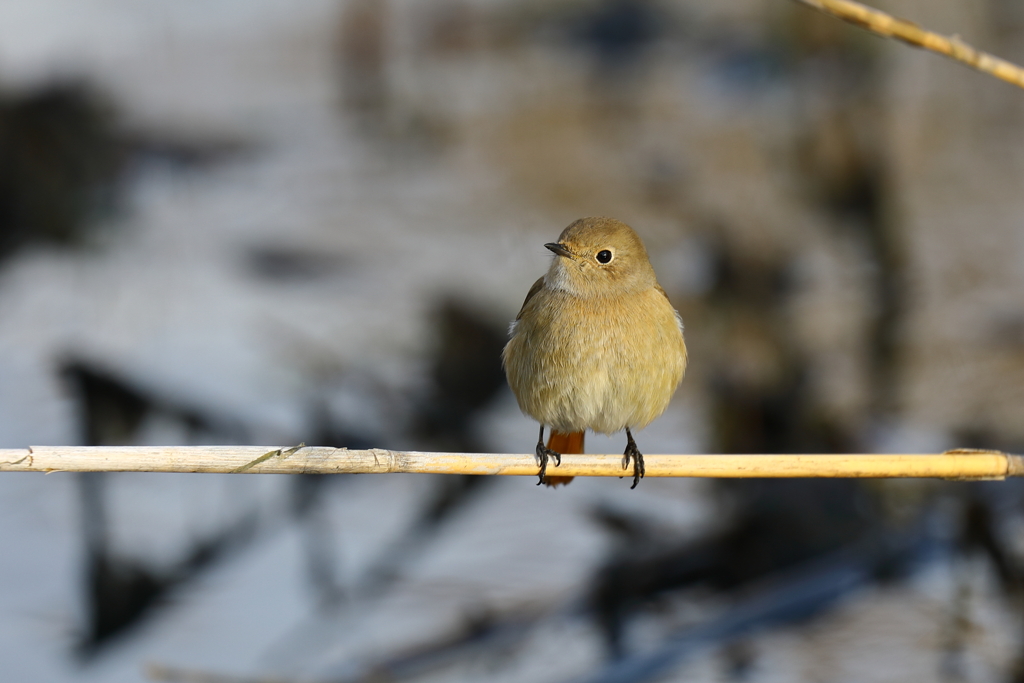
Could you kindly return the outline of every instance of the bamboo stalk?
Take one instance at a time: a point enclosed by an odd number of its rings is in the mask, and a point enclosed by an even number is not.
[[[147,472],[318,474],[414,473],[537,476],[539,466],[533,454],[484,454],[345,449],[299,446],[283,450],[252,446],[96,447],[39,446],[26,449],[0,450],[0,472],[83,472],[90,471]],[[727,478],[759,477],[936,478],[964,480],[1001,479],[1010,476],[1024,476],[1024,457],[996,451],[961,449],[936,454],[662,455],[645,455],[647,477],[704,477]],[[559,468],[549,467],[549,472],[567,476],[621,477],[632,473],[624,469],[622,455],[565,455]]]
[[[882,36],[899,40],[914,46],[938,53],[965,64],[975,69],[1020,87],[1024,89],[1024,69],[1010,62],[976,49],[962,41],[959,36],[945,36],[922,28],[912,22],[894,17],[886,13],[849,0],[797,0],[797,1]]]

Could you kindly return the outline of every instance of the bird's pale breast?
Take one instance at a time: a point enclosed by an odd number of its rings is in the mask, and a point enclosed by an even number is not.
[[[535,419],[564,433],[586,429],[609,434],[628,427],[641,429],[663,412],[685,372],[686,352],[679,318],[662,291],[656,288],[614,297],[581,298],[563,291],[544,289],[527,302],[504,354],[507,376],[522,410]]]

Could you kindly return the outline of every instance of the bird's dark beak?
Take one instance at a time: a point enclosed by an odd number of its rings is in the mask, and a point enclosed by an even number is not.
[[[544,245],[544,246],[551,251],[557,255],[565,257],[571,257],[572,253],[563,245],[560,243],[548,243]]]

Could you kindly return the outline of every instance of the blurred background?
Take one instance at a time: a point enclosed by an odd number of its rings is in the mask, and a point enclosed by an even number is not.
[[[660,280],[686,321],[691,368],[668,413],[636,437],[643,452],[935,452],[954,447],[1024,449],[1024,92],[951,62],[869,34],[786,0],[219,0],[135,3],[120,0],[0,1],[0,447],[52,444],[295,444],[529,453],[537,425],[519,413],[499,366],[508,323],[551,256],[542,246],[578,217],[609,214],[631,224],[645,239]],[[352,681],[1024,681],[1024,508],[1018,483],[643,480],[581,480],[562,490],[537,489],[532,478],[104,474],[0,475],[0,672],[9,681],[347,682]],[[1019,0],[886,0],[880,7],[1019,63],[1024,61],[1024,3]],[[589,452],[621,453],[623,439],[587,438]]]

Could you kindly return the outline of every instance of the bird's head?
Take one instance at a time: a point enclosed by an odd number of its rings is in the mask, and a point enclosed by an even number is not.
[[[657,284],[655,275],[642,240],[629,226],[615,219],[600,217],[589,217],[576,220],[562,232],[557,242],[544,245],[556,255],[546,276],[547,287],[582,297],[598,297],[611,296],[649,289]]]

